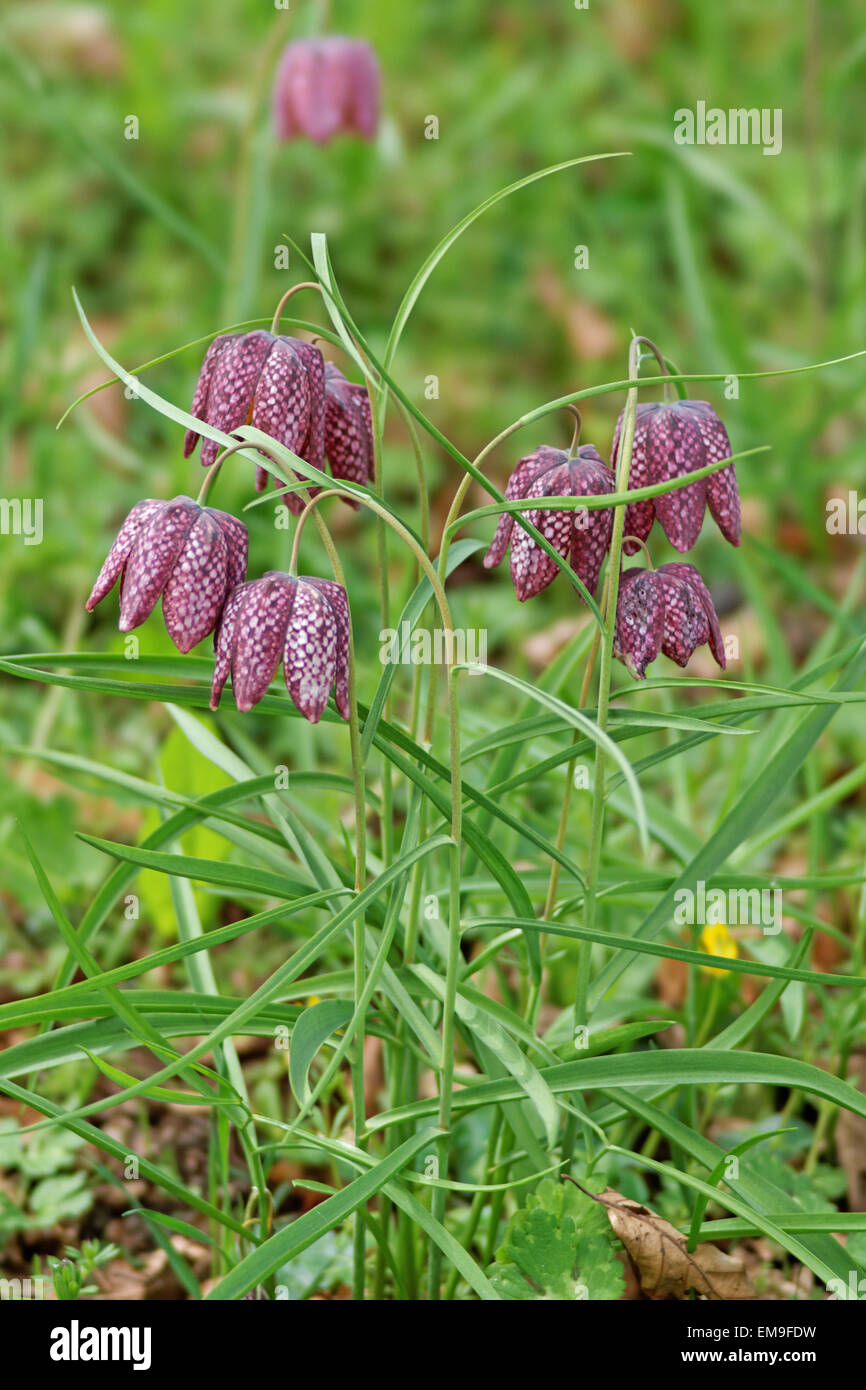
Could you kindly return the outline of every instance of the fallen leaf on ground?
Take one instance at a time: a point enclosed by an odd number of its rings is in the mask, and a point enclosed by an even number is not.
[[[611,1225],[635,1265],[643,1293],[651,1299],[686,1298],[691,1289],[710,1300],[721,1301],[753,1299],[757,1295],[741,1259],[727,1254],[711,1243],[698,1244],[693,1252],[688,1252],[686,1238],[671,1224],[647,1208],[610,1188],[594,1198],[606,1207]]]

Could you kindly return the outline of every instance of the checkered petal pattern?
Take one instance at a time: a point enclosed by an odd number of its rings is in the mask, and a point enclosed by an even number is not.
[[[142,625],[162,596],[165,625],[177,649],[185,653],[218,627],[228,594],[246,571],[248,539],[246,529],[238,520],[214,509],[206,508],[183,495],[170,501],[145,500],[132,509],[106,559],[85,607],[91,611],[121,578],[120,630],[126,632]]]
[[[334,479],[366,484],[374,477],[374,448],[369,398],[365,387],[349,382],[332,362],[325,367],[325,395],[324,446]],[[352,507],[358,506],[346,498]]]
[[[263,698],[282,660],[287,688],[295,706],[312,724],[319,721],[335,684],[335,702],[341,716],[348,719],[349,647],[349,608],[344,588],[330,581],[288,575],[274,570],[235,589],[227,605],[218,638],[210,705],[216,710],[229,673],[237,709],[247,712]]]
[[[708,402],[682,401],[671,404],[654,403],[638,404],[629,478],[630,489],[671,481],[731,455],[728,432]],[[701,530],[706,505],[723,535],[732,545],[740,544],[740,506],[735,467],[730,465],[691,485],[627,506],[624,534],[645,540],[657,517],[668,539],[682,553],[692,548]],[[624,416],[622,412],[616,425],[612,455],[613,468],[617,466]],[[632,554],[639,547],[626,542],[625,553]]]
[[[520,461],[508,484],[505,497],[530,499],[545,496],[591,496],[614,492],[614,475],[593,446],[584,444],[571,459],[562,451],[544,446]],[[567,559],[587,589],[594,594],[603,560],[609,548],[612,526],[612,511],[607,508],[570,510],[551,508],[529,509],[524,515],[563,558]],[[542,591],[555,579],[559,566],[509,514],[503,514],[484,562],[487,568],[499,563],[510,543],[510,572],[518,599],[524,601]]]
[[[613,652],[636,679],[643,679],[648,666],[661,652],[684,668],[698,646],[708,643],[716,661],[723,670],[727,664],[717,615],[710,595],[699,572],[689,563],[680,561],[660,566],[656,571],[634,568],[622,573],[618,599]]]
[[[624,663],[635,679],[645,679],[646,668],[659,654],[664,636],[665,601],[663,592],[655,579],[653,573],[636,567],[622,574],[619,589],[613,647],[613,655]]]
[[[510,476],[506,488],[505,499],[511,501],[525,498],[529,488],[539,474],[566,462],[569,455],[564,451],[548,446],[540,446],[535,452],[521,459]],[[484,557],[483,563],[485,568],[492,568],[500,563],[508,550],[515,524],[513,513],[502,513],[499,518],[491,545]]]
[[[710,512],[724,537],[733,545],[740,545],[741,525],[740,503],[735,466],[733,462],[707,478],[707,499]],[[691,413],[701,433],[705,448],[706,463],[714,463],[730,456],[732,451],[727,430],[709,403],[700,401],[683,402],[683,406]]]
[[[226,335],[214,340],[205,355],[191,411],[198,418],[230,434],[244,424],[251,423],[319,469],[324,469],[325,441],[325,369],[321,352],[315,344],[258,330],[244,335]],[[220,449],[215,441],[204,440],[201,455],[203,465],[212,465]],[[269,474],[264,463],[256,468],[256,490],[266,488]],[[185,455],[192,453],[200,436],[188,430],[185,441]],[[294,494],[286,494],[286,503],[296,514],[303,505]]]

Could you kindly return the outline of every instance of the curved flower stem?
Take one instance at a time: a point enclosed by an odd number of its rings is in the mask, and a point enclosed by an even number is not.
[[[459,671],[455,668],[452,617],[444,586],[436,569],[414,536],[375,499],[336,486],[319,493],[309,500],[299,518],[293,548],[295,559],[301,532],[308,516],[326,499],[333,496],[351,496],[372,511],[403,540],[413,553],[422,571],[429,580],[444,628],[447,672],[451,822],[448,932],[449,938],[442,1023],[442,1046],[438,1121],[441,1132],[439,1163],[440,1173],[447,1171],[453,1100],[455,1008],[460,960],[460,853],[462,834],[462,797],[458,689]],[[432,1299],[439,1298],[442,1258],[438,1245],[430,1250],[428,1295]],[[431,1212],[440,1223],[444,1217],[446,1188],[434,1188]]]
[[[669,377],[669,366],[667,360],[658,347],[650,338],[639,336],[632,340],[639,345],[646,346],[659,363],[663,377]],[[664,398],[666,402],[672,402],[678,399],[676,389],[670,381],[664,381]],[[635,375],[639,374],[640,360],[639,356],[636,363]]]
[[[240,441],[235,444],[224,449],[220,452],[206,473],[196,499],[199,505],[204,506],[212,485],[215,481],[224,461],[231,455],[241,450],[253,447],[248,442]]]
[[[317,290],[321,294],[321,285],[317,282],[300,282],[289,288],[284,294],[277,305],[271,324],[270,333],[276,336],[282,312],[286,304],[294,294],[302,290],[309,289]]]
[[[574,417],[575,423],[572,439],[569,450],[570,457],[574,455],[578,446],[582,428],[582,418],[581,413],[576,406],[572,405],[567,408]]]
[[[650,551],[644,540],[636,536],[629,535],[623,537],[623,544],[630,543],[637,546],[643,551],[649,570],[652,571],[655,569]]]

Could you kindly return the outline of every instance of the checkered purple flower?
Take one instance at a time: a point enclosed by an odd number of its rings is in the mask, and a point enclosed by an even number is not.
[[[628,487],[634,489],[678,478],[731,455],[731,447],[725,427],[708,402],[684,400],[671,404],[655,403],[638,404]],[[670,543],[683,554],[693,546],[701,530],[706,504],[724,537],[735,546],[740,544],[740,503],[734,463],[686,487],[629,505],[626,512],[625,534],[645,541],[657,516]],[[624,412],[617,422],[611,460],[616,469]],[[637,547],[627,544],[626,553],[633,553]]]
[[[207,350],[191,407],[191,415],[229,434],[246,423],[258,427],[317,469],[324,468],[325,402],[325,372],[323,356],[316,345],[256,329],[249,333],[223,335],[214,339]],[[203,440],[200,460],[204,466],[212,465],[220,449],[214,440]],[[190,456],[200,436],[193,430],[186,431],[184,457]],[[260,464],[256,471],[256,491],[267,487],[268,470]],[[295,514],[303,505],[294,493],[286,493],[283,498]]]
[[[325,408],[324,447],[333,478],[366,484],[374,479],[374,449],[370,403],[366,386],[349,382],[335,364],[328,362],[325,366]],[[351,507],[357,508],[358,503],[350,502]]]
[[[639,567],[630,569],[621,574],[618,599],[613,652],[636,679],[644,679],[647,667],[661,652],[683,668],[699,645],[708,643],[718,665],[724,670],[726,663],[725,651],[718,620],[711,596],[697,569],[689,563],[681,561],[663,565],[653,572]]]
[[[592,445],[581,445],[573,458],[564,451],[543,445],[532,454],[521,459],[508,482],[505,497],[509,500],[546,496],[592,496],[614,493],[615,476]],[[546,508],[529,510],[524,515],[568,562],[590,593],[595,594],[603,559],[609,548],[614,514],[609,508],[571,510]],[[510,563],[512,579],[518,599],[524,601],[545,589],[557,575],[559,566],[515,520],[511,513],[502,513],[493,540],[483,562],[487,569],[499,564],[510,544]]]
[[[295,40],[285,48],[277,70],[273,94],[273,117],[278,138],[286,140],[304,136],[323,146],[340,133],[356,134],[372,141],[378,128],[381,83],[378,59],[368,43],[340,36]]]
[[[147,499],[137,503],[127,517],[105,561],[85,606],[90,612],[121,579],[120,630],[127,632],[143,624],[162,595],[164,620],[170,636],[178,650],[185,654],[218,626],[227,597],[246,574],[249,538],[245,526],[231,515],[210,507],[203,507],[184,495],[170,501]]]
[[[261,578],[237,585],[226,606],[218,638],[210,704],[211,709],[217,709],[229,673],[237,709],[247,713],[263,698],[282,661],[286,685],[294,705],[311,723],[318,723],[334,685],[336,707],[342,718],[349,718],[349,608],[345,588],[333,581],[269,571]]]

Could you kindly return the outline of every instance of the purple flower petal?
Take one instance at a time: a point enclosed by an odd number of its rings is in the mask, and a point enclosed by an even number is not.
[[[227,434],[249,421],[258,380],[275,342],[271,334],[257,330],[233,339],[225,351],[219,355],[211,381],[208,399],[208,423]],[[215,440],[205,439],[202,445],[201,459],[203,466],[209,466],[216,460],[220,447]]]
[[[123,570],[132,547],[146,522],[153,513],[165,505],[162,501],[155,499],[146,499],[137,503],[130,511],[108,553],[85,606],[87,611],[91,611],[110,591]]]
[[[708,636],[701,640],[708,640],[711,651],[717,663],[722,669],[726,668],[726,656],[720,626],[713,601],[705,582],[697,569],[687,562],[680,561],[667,564],[659,567],[659,572],[670,573],[689,585],[701,604],[706,621]]]
[[[379,110],[379,71],[377,61],[368,43],[339,36],[295,40],[286,47],[277,70],[273,96],[273,115],[278,136],[284,140],[303,135],[323,145],[340,132],[355,132],[370,140],[377,129]]]
[[[510,558],[511,575],[518,600],[522,602],[542,591],[554,580],[560,568],[525,529],[518,525],[512,536]],[[574,513],[565,510],[546,508],[525,512],[526,520],[533,524],[561,556],[570,558]],[[525,492],[526,499],[542,496],[571,496],[571,478],[568,466],[563,464],[538,475]]]
[[[740,545],[740,504],[735,465],[732,463],[707,479],[707,499],[711,515],[725,538],[733,545]],[[691,401],[682,403],[691,410],[701,432],[705,447],[707,463],[713,463],[731,455],[731,444],[725,427],[708,402]]]
[[[337,633],[335,684],[335,703],[338,711],[345,720],[349,718],[350,613],[346,591],[342,586],[334,581],[305,577],[304,582],[316,588],[329,602],[336,623]]]
[[[209,704],[212,710],[218,708],[224,686],[232,667],[234,645],[239,615],[243,609],[249,584],[240,584],[231,593],[222,614],[222,618],[216,637],[215,663]]]
[[[310,393],[306,370],[298,354],[286,340],[277,339],[274,343],[257,382],[251,417],[251,423],[294,452],[298,451],[307,434],[310,414]]]
[[[572,513],[571,566],[591,595],[595,596],[602,564],[610,546],[613,523],[613,508],[601,508]],[[569,465],[571,480],[571,496],[614,494],[616,477],[594,448],[588,445],[580,448],[578,455]]]
[[[208,404],[211,382],[217,363],[229,344],[236,341],[240,335],[230,334],[216,337],[208,347],[200,373],[189,413],[204,422],[209,423]],[[184,446],[184,457],[188,457],[193,451],[200,437],[198,433],[191,429],[186,431]]]
[[[325,392],[325,418],[324,445],[334,479],[366,484],[373,477],[373,445],[370,408],[366,388],[350,383],[332,362],[326,365]],[[346,498],[350,505],[356,508],[358,504]]]
[[[191,498],[181,496],[163,504],[149,513],[132,546],[123,572],[119,625],[121,631],[128,632],[141,624],[150,614],[162,592],[175,564],[200,513],[200,508]]]
[[[594,593],[603,560],[609,546],[613,512],[605,508],[584,511],[543,508],[526,513],[526,517],[570,564],[587,588]],[[526,499],[536,496],[587,496],[613,492],[613,475],[592,445],[580,446],[576,456],[538,473],[523,493]],[[511,533],[511,573],[518,599],[522,601],[544,589],[556,577],[559,567],[520,526]]]
[[[265,694],[280,664],[287,629],[297,592],[297,581],[286,575],[269,574],[236,590],[243,595],[243,602],[235,620],[231,662],[233,692],[237,709],[247,713]]]
[[[230,595],[234,588],[245,579],[248,560],[249,537],[246,526],[233,515],[214,508],[205,508],[208,514],[222,530],[227,548],[226,594]]]
[[[349,127],[368,141],[375,137],[379,119],[380,91],[380,74],[378,61],[371,47],[366,42],[354,41],[347,58],[350,98]]]
[[[363,384],[349,383],[349,390],[359,406],[363,423],[369,465],[368,480],[373,481],[375,477],[375,446],[373,430],[371,403],[367,386]]]
[[[326,705],[336,674],[338,631],[334,612],[327,598],[304,579],[299,579],[285,637],[283,660],[286,685],[294,704],[310,722],[317,724]]]
[[[515,500],[524,498],[533,481],[542,473],[567,461],[567,452],[548,446],[540,446],[537,450],[521,459],[510,476],[505,493],[505,500]],[[499,564],[507,551],[515,523],[513,513],[501,513],[499,518],[493,540],[483,560],[484,568],[491,568]]]
[[[661,651],[680,666],[685,667],[694,651],[708,636],[708,627],[701,602],[691,586],[665,567],[660,567],[655,576],[657,584],[664,597],[665,609],[664,634]]]
[[[658,656],[664,636],[665,601],[654,574],[636,567],[623,573],[620,580],[613,650],[613,654],[624,663],[635,679],[644,679],[647,666]]]
[[[701,433],[694,421],[677,406],[661,406],[649,422],[646,439],[646,456],[651,483],[657,483],[682,477],[704,466],[706,462],[706,454]],[[693,484],[654,498],[655,511],[669,541],[682,553],[693,547],[701,530],[707,497],[706,480],[702,479]]]
[[[291,340],[306,372],[309,391],[309,419],[307,433],[298,450],[299,456],[319,470],[324,472],[325,456],[325,365],[321,351],[316,345],[300,340]]]
[[[349,77],[333,39],[301,40],[289,45],[283,55],[277,74],[277,99],[281,117],[279,129],[289,131],[298,130],[316,143],[325,144],[341,129],[349,96]]]
[[[252,423],[299,456],[310,427],[310,385],[305,365],[291,340],[282,338],[277,340],[260,378],[252,413]],[[267,486],[268,470],[259,464],[256,474],[256,490],[261,491]],[[285,494],[284,499],[294,512],[300,509],[299,499],[293,494]]]
[[[163,615],[168,633],[180,652],[187,653],[215,628],[224,605],[229,558],[227,541],[221,526],[206,510],[202,510],[195,521],[167,579],[163,592]]]

